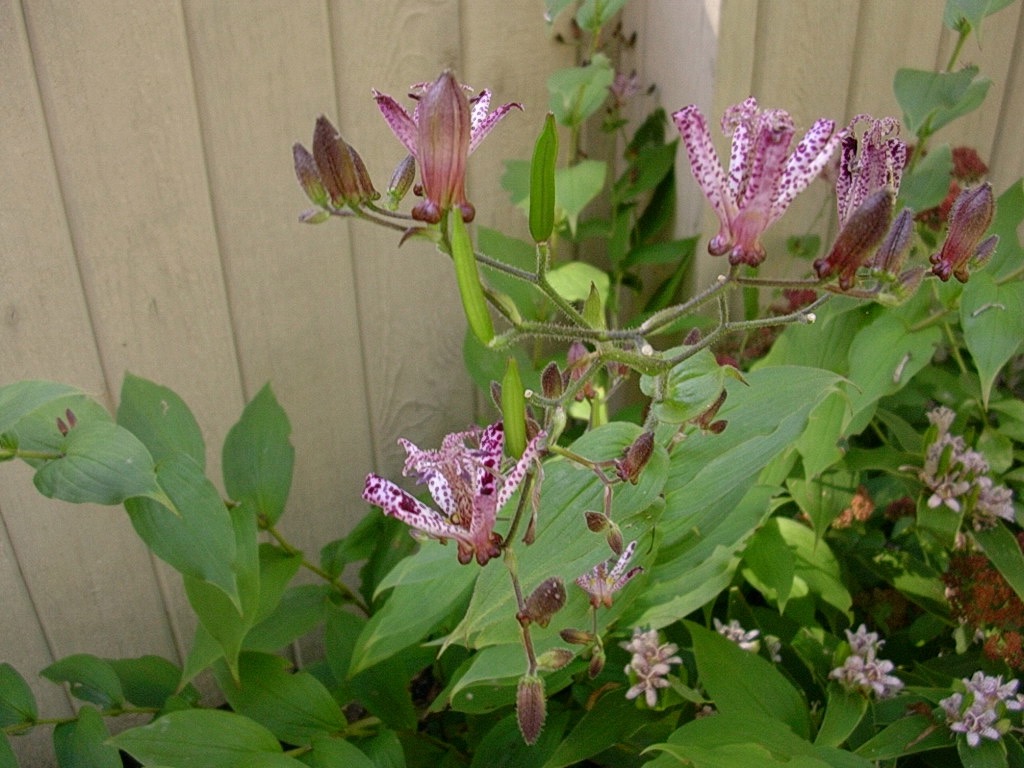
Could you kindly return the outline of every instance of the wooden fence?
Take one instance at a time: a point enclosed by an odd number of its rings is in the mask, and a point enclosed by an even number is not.
[[[310,551],[343,533],[368,510],[358,497],[366,471],[395,472],[400,465],[399,434],[427,445],[471,421],[483,402],[461,367],[464,325],[447,261],[418,242],[398,248],[396,234],[357,224],[300,225],[296,216],[306,205],[292,174],[290,144],[309,141],[317,114],[326,113],[360,152],[380,185],[403,154],[369,98],[372,87],[395,95],[451,66],[467,83],[492,89],[496,102],[522,101],[527,110],[506,120],[471,159],[470,189],[480,224],[525,235],[525,223],[497,185],[505,158],[527,158],[546,107],[545,76],[572,61],[573,50],[548,36],[541,0],[331,0],[0,0],[0,383],[40,377],[76,384],[113,406],[125,371],[155,380],[181,393],[205,429],[212,475],[216,478],[220,443],[246,401],[268,380],[291,417],[298,460],[285,533]],[[624,27],[639,34],[636,46],[623,54],[622,69],[636,68],[669,111],[695,101],[711,116],[753,92],[766,105],[785,107],[803,125],[824,114],[843,122],[855,113],[900,114],[891,95],[892,74],[898,66],[931,67],[945,63],[952,36],[941,28],[942,1],[822,0],[633,0]],[[0,656],[31,678],[47,716],[70,713],[70,697],[50,683],[34,685],[37,670],[76,651],[112,657],[154,653],[179,661],[192,638],[193,622],[175,573],[147,554],[120,508],[76,507],[39,498],[26,467],[7,464],[0,487]],[[949,140],[965,140],[991,159],[998,191],[1024,173],[1024,62],[1020,3],[1001,12],[966,53],[995,82],[985,107],[961,123]],[[707,231],[708,213],[680,158],[679,232]],[[18,743],[27,764],[40,765],[45,733]],[[818,205],[796,203],[793,221],[810,221]]]

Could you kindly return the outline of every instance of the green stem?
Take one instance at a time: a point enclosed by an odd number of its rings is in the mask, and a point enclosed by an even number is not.
[[[270,535],[287,554],[300,558],[301,566],[323,579],[335,589],[349,602],[355,605],[366,615],[370,616],[370,609],[361,598],[337,578],[307,559],[302,551],[289,542],[276,527],[262,519],[259,526]]]
[[[57,718],[36,718],[29,721],[24,721],[3,726],[0,731],[7,735],[17,735],[37,726],[56,726],[76,722],[77,716]],[[139,707],[127,706],[122,707],[100,710],[99,714],[104,717],[116,717],[124,715],[153,714],[160,712],[162,708],[154,707]]]
[[[65,457],[64,453],[57,452],[57,453],[45,451],[25,450],[14,448],[4,448],[0,450],[0,461],[16,458],[27,460],[58,460]]]

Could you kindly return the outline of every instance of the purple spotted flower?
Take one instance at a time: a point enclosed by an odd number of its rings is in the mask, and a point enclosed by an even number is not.
[[[412,214],[415,219],[436,224],[445,211],[457,206],[465,222],[472,221],[476,210],[467,200],[465,190],[466,161],[468,157],[496,124],[513,108],[523,108],[517,103],[508,103],[489,114],[490,92],[485,90],[471,100],[467,95],[467,88],[459,83],[450,71],[445,71],[432,83],[423,83],[412,86],[412,97],[417,103],[411,115],[390,96],[374,91],[376,102],[390,128],[418,163],[423,187],[424,200],[414,207]]]
[[[635,553],[637,542],[633,540],[625,549],[614,565],[609,568],[611,560],[599,562],[594,568],[575,579],[575,583],[588,594],[591,605],[596,608],[602,605],[610,608],[612,604],[613,594],[626,585],[630,580],[643,571],[642,566],[635,566],[627,571],[626,568]]]
[[[481,566],[501,554],[501,537],[493,531],[498,512],[521,484],[531,464],[537,461],[545,433],[541,432],[529,442],[520,460],[506,472],[501,471],[505,436],[502,423],[498,422],[487,427],[446,435],[439,450],[422,450],[403,438],[399,441],[408,454],[402,473],[427,486],[440,512],[421,502],[392,482],[373,473],[367,475],[362,496],[367,502],[381,507],[385,514],[399,519],[428,536],[443,541],[454,539],[458,544],[458,560],[465,565],[475,558]]]
[[[836,184],[837,204],[840,228],[845,225],[871,194],[883,189],[890,189],[894,195],[899,189],[903,170],[907,160],[907,148],[905,143],[898,138],[899,122],[891,117],[876,119],[866,114],[860,114],[853,118],[843,133],[839,172]],[[866,122],[866,128],[858,135],[857,126]]]
[[[792,201],[824,168],[839,142],[833,121],[824,119],[817,120],[789,155],[789,147],[795,131],[791,116],[783,110],[759,110],[756,99],[752,97],[726,111],[722,121],[723,131],[732,135],[732,147],[728,173],[724,170],[715,153],[706,119],[694,104],[673,114],[674,121],[682,136],[694,176],[721,222],[719,232],[709,243],[708,250],[713,255],[728,255],[731,264],[758,265],[766,256],[760,237],[769,226],[781,217]]]

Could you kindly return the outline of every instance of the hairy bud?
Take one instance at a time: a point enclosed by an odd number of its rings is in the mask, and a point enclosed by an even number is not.
[[[321,115],[317,121],[314,133],[313,146],[313,155],[323,183],[334,205],[359,204],[363,198],[363,191],[352,152],[335,128],[325,116]]]
[[[561,396],[564,390],[562,375],[556,362],[551,361],[544,369],[541,375],[542,392],[545,398],[552,399],[556,399]]]
[[[416,168],[414,155],[409,154],[399,163],[392,175],[387,188],[388,206],[391,210],[395,210],[408,192],[414,181]]]
[[[971,261],[984,262],[990,257],[998,241],[998,235],[982,239],[993,218],[995,210],[995,201],[991,185],[987,182],[976,187],[965,189],[956,200],[950,212],[948,233],[940,252],[931,256],[932,272],[945,282],[951,275],[961,282],[966,282],[969,276],[968,266]]]
[[[574,657],[574,653],[568,649],[562,648],[553,648],[539,656],[537,660],[538,668],[544,671],[556,671],[565,667]]]
[[[526,618],[542,627],[546,627],[555,613],[559,611],[566,603],[566,593],[564,583],[560,577],[549,577],[540,584],[526,599],[524,613]]]
[[[524,675],[518,683],[516,701],[516,712],[518,725],[522,736],[527,745],[533,745],[539,737],[546,718],[546,704],[543,679],[536,675]]]
[[[615,460],[616,473],[620,480],[636,485],[638,483],[640,474],[654,452],[654,431],[645,431],[625,450],[622,457]]]
[[[594,642],[596,638],[594,634],[583,630],[572,628],[562,629],[559,634],[563,641],[575,645],[590,645]]]
[[[606,658],[603,648],[599,647],[594,649],[588,668],[588,675],[590,679],[596,679],[604,669]]]
[[[894,194],[890,188],[882,188],[869,195],[847,220],[827,255],[814,261],[813,267],[819,279],[825,279],[838,271],[839,275],[838,283],[841,290],[847,290],[854,285],[857,269],[870,257],[889,229],[894,203]]]
[[[308,150],[299,143],[294,143],[293,148],[294,169],[301,188],[313,204],[319,206],[325,206],[328,202],[328,195],[320,176],[315,160]]]
[[[607,516],[601,512],[591,511],[585,511],[585,518],[588,529],[592,532],[599,533],[608,529],[610,522]]]

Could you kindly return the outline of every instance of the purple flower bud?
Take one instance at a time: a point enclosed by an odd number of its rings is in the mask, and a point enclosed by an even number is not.
[[[905,257],[909,249],[914,228],[914,212],[909,208],[905,207],[895,218],[883,242],[868,264],[872,269],[892,275],[898,275]]]
[[[558,577],[549,577],[540,584],[527,598],[525,602],[524,618],[536,623],[542,627],[546,627],[555,613],[559,611],[566,603],[566,594],[563,581]]]
[[[412,186],[415,178],[415,157],[409,153],[399,164],[393,173],[387,189],[389,207],[394,211]]]
[[[890,188],[882,188],[870,194],[856,211],[848,218],[827,256],[817,259],[812,266],[820,279],[825,279],[838,271],[839,277],[838,283],[841,290],[847,290],[854,285],[857,270],[869,257],[885,236],[890,224],[895,196]]]
[[[638,483],[640,474],[654,452],[654,433],[650,431],[645,431],[625,450],[621,458],[615,460],[616,473],[620,480],[636,485]]]
[[[546,718],[546,704],[543,679],[536,675],[524,675],[520,680],[517,687],[516,706],[517,721],[522,737],[527,745],[533,745],[538,739]]]
[[[56,425],[60,433],[63,437],[67,437],[69,430],[67,425],[61,417],[57,417],[56,421]]]
[[[606,656],[602,648],[598,647],[594,649],[588,668],[588,677],[593,680],[597,678],[603,670],[606,662]]]
[[[350,149],[327,118],[321,114],[317,121],[314,133],[313,146],[313,156],[322,181],[333,203],[338,206],[350,204],[357,205],[363,200],[363,190],[353,157]]]
[[[965,189],[956,200],[950,212],[948,233],[940,252],[931,256],[932,272],[945,282],[951,275],[961,282],[966,282],[969,276],[968,265],[974,259],[986,260],[994,250],[997,241],[991,237],[983,240],[983,236],[991,223],[995,210],[995,202],[991,185],[987,182],[975,187]]]
[[[541,376],[542,391],[544,396],[549,399],[556,399],[560,397],[564,390],[564,386],[561,372],[559,370],[557,363],[551,361],[544,369]]]
[[[308,150],[299,143],[294,143],[293,148],[294,169],[300,186],[311,202],[318,206],[325,206],[328,202],[328,195],[319,174],[315,160]]]
[[[605,531],[609,526],[610,521],[606,515],[600,512],[592,511],[586,511],[585,518],[588,529],[592,532],[597,533]]]

